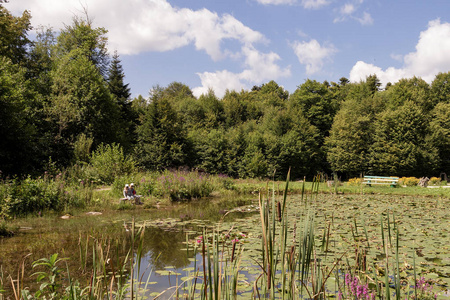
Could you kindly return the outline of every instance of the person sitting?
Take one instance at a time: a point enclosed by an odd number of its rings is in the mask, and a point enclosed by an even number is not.
[[[134,199],[135,201],[135,195],[134,197],[133,192],[131,188],[127,183],[124,188],[123,193],[124,199],[129,200],[130,200],[131,204],[132,203]]]
[[[128,197],[130,192],[129,185],[127,184],[125,184],[125,186],[123,190],[123,194],[124,198],[130,199]]]
[[[130,190],[131,194],[133,197],[135,201],[135,204],[142,204],[141,200],[140,200],[142,196],[136,194],[136,190],[134,188],[134,183],[131,183],[130,186]]]

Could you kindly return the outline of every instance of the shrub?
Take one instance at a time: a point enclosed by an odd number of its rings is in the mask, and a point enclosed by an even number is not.
[[[70,207],[83,207],[92,200],[93,189],[91,184],[83,181],[80,182],[76,185],[68,185],[64,178],[63,174],[58,174],[54,179],[46,176],[33,179],[29,177],[21,181],[16,179],[11,180],[6,182],[2,182],[0,189],[1,193],[0,198],[0,218],[4,219],[8,219],[15,216],[26,215],[33,212],[49,210],[61,211]]]
[[[349,185],[352,186],[359,186],[361,185],[363,181],[362,178],[350,178],[348,182]]]
[[[156,184],[158,189],[157,191],[162,195],[169,198],[173,201],[180,201],[209,196],[213,189],[209,179],[209,175],[196,172],[186,172],[178,171],[172,172],[166,171],[158,178]]]
[[[400,177],[399,183],[400,185],[404,185],[409,187],[416,186],[417,186],[420,180],[418,178],[414,177],[402,177],[401,179]]]
[[[9,237],[13,236],[18,228],[12,229],[10,228],[6,222],[2,221],[0,221],[0,237]]]
[[[124,156],[123,150],[121,146],[117,144],[113,144],[109,145],[101,144],[91,156],[90,163],[94,168],[97,174],[98,178],[103,182],[107,184],[113,183],[116,178],[123,175],[136,171],[136,164],[134,160],[130,157]]]
[[[431,177],[429,183],[431,185],[440,185],[441,181],[440,178],[435,177]]]

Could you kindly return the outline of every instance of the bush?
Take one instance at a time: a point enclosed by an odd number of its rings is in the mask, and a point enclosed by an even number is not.
[[[114,183],[115,179],[130,172],[136,172],[136,164],[134,160],[130,157],[124,156],[123,150],[121,146],[117,144],[113,144],[109,145],[101,144],[91,156],[90,162],[95,170],[98,177],[101,181],[107,184]]]
[[[213,189],[212,185],[210,181],[209,175],[196,172],[186,172],[178,171],[172,172],[166,171],[158,178],[156,184],[158,193],[166,197],[168,197],[173,201],[180,201],[209,196]]]
[[[431,177],[429,183],[429,185],[440,185],[441,181],[440,178],[435,177]]]
[[[350,178],[348,182],[348,185],[353,186],[360,186],[362,184],[363,180],[362,178]]]
[[[68,185],[64,178],[63,174],[58,174],[54,179],[46,176],[33,179],[29,177],[21,181],[16,179],[0,183],[0,218],[4,219],[8,219],[15,216],[25,215],[34,212],[50,210],[61,211],[70,207],[83,207],[91,201],[93,190],[92,185],[86,182],[82,181],[76,185]]]
[[[18,229],[18,228],[11,229],[6,222],[2,221],[0,221],[0,237],[9,237],[13,236]]]
[[[417,186],[420,180],[418,178],[414,177],[403,177],[399,179],[399,184],[402,185],[409,186],[407,187]]]

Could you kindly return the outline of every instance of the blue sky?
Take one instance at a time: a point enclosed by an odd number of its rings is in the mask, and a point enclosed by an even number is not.
[[[247,89],[274,80],[291,93],[307,79],[338,81],[342,76],[357,82],[371,74],[376,74],[384,84],[415,76],[431,82],[437,73],[450,71],[450,1],[446,0],[285,0],[107,0],[11,0],[4,6],[15,15],[19,15],[26,9],[31,12],[33,26],[51,26],[56,31],[70,23],[75,14],[82,15],[82,7],[86,8],[96,27],[105,27],[108,31],[110,53],[117,49],[120,56],[126,77],[124,82],[129,83],[133,96],[141,95],[147,97],[151,88],[157,85],[165,86],[174,81],[182,82],[190,87],[197,97],[212,88],[218,97],[222,97],[226,89],[235,90]]]

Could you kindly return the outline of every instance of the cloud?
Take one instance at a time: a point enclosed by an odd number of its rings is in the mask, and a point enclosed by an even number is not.
[[[309,75],[319,72],[322,68],[326,60],[330,60],[332,55],[337,52],[336,48],[331,44],[327,46],[321,46],[317,40],[314,39],[309,42],[301,42],[297,41],[291,44],[294,51],[297,56],[300,63],[306,65],[306,73]]]
[[[214,72],[198,72],[202,86],[192,89],[196,95],[200,95],[212,88],[218,96],[222,96],[227,89],[238,90],[245,88],[250,84],[258,84],[264,81],[290,76],[290,71],[289,67],[282,69],[276,62],[281,59],[275,52],[263,53],[255,49],[255,43],[267,43],[268,41],[261,33],[250,28],[229,14],[220,15],[207,9],[194,10],[186,8],[173,7],[167,0],[67,0],[62,1],[48,0],[21,0],[8,3],[8,9],[16,14],[21,13],[25,7],[30,10],[33,17],[32,24],[36,26],[41,24],[45,26],[49,25],[57,29],[63,28],[63,23],[70,24],[73,16],[78,15],[83,16],[84,7],[96,26],[108,28],[109,49],[118,51],[120,55],[133,55],[151,51],[168,51],[189,45],[194,45],[197,50],[206,52],[215,61],[226,58],[236,60],[243,59],[243,71],[235,73],[225,70]],[[226,49],[226,40],[233,40],[238,42],[240,50]],[[298,0],[260,0],[267,3],[280,4],[289,4]],[[311,2],[321,3],[325,0],[316,0]]]
[[[318,9],[322,7],[326,6],[330,4],[330,0],[301,0],[301,6],[306,9]],[[300,1],[298,0],[256,0],[258,3],[266,5],[292,5],[296,4]]]
[[[213,72],[196,73],[200,78],[202,86],[194,88],[193,91],[194,95],[198,97],[202,94],[207,93],[209,88],[213,89],[218,97],[222,97],[225,93],[227,89],[240,91],[239,90],[249,88],[249,85],[260,84],[266,81],[272,80],[276,80],[279,78],[291,76],[290,67],[282,68],[275,63],[281,58],[275,53],[271,52],[267,53],[263,53],[252,47],[254,46],[246,45],[242,47],[242,56],[245,57],[245,69],[239,73],[235,73],[224,70],[211,73]]]
[[[374,21],[370,14],[366,12],[364,12],[362,17],[361,18],[355,17],[356,20],[362,25],[372,25]]]
[[[297,2],[297,0],[256,0],[258,3],[266,5],[288,5],[293,4]]]
[[[172,7],[166,0],[136,0],[122,1],[100,0],[66,0],[62,1],[46,0],[21,0],[8,3],[8,9],[19,14],[24,6],[31,11],[33,26],[42,25],[49,25],[56,29],[63,27],[63,23],[70,24],[73,15],[82,15],[84,6],[94,21],[94,25],[108,28],[109,48],[116,50],[121,54],[136,54],[148,51],[167,51],[194,44],[197,50],[205,51],[214,61],[224,58],[228,53],[221,50],[223,41],[229,39],[236,40],[242,43],[266,42],[265,37],[260,33],[244,25],[232,16],[227,14],[221,16],[206,9],[196,10]]]
[[[197,73],[200,78],[202,86],[193,88],[192,90],[194,95],[198,97],[203,94],[206,94],[210,88],[214,90],[216,96],[220,98],[224,95],[227,89],[231,91],[232,90],[240,91],[242,89],[246,88],[245,84],[239,79],[239,74],[223,70],[224,71]]]
[[[357,16],[357,13],[360,7],[363,3],[365,1],[361,0],[354,0],[351,2],[346,3],[340,7],[341,8],[337,10],[338,12],[338,16],[334,19],[334,23],[343,22],[349,20],[347,19],[352,19],[357,21],[362,25],[372,25],[374,21],[373,20],[372,16],[367,12],[363,12],[361,16]]]
[[[357,82],[364,79],[368,76],[375,73],[383,84],[389,82],[393,83],[403,78],[420,77],[426,81],[431,83],[439,72],[447,72],[450,68],[450,56],[447,54],[450,53],[450,23],[441,23],[439,19],[436,20],[430,21],[426,30],[421,32],[415,51],[404,56],[403,61],[403,67],[399,68],[389,67],[385,70],[377,66],[360,61],[357,62],[350,71],[350,81]]]
[[[318,9],[322,7],[326,6],[331,3],[330,2],[326,0],[302,0],[302,2],[301,3],[304,8],[309,9]]]

